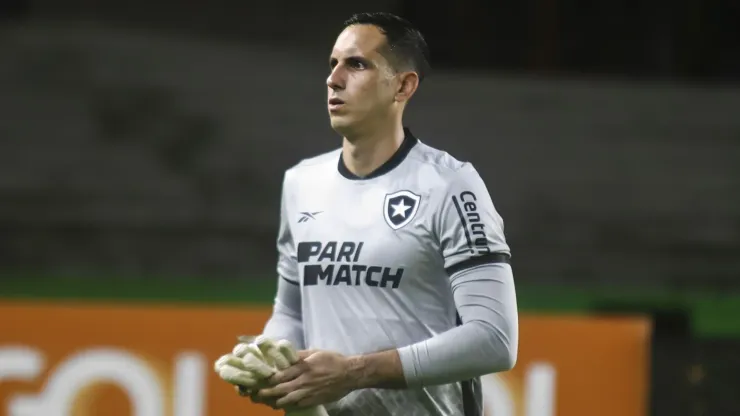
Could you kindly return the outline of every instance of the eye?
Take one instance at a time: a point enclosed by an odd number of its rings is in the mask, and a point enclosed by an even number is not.
[[[367,68],[367,65],[362,61],[358,59],[354,58],[350,58],[348,61],[349,66],[354,69],[362,70]]]
[[[333,70],[336,65],[338,64],[338,60],[334,58],[331,58],[329,64],[330,70]]]

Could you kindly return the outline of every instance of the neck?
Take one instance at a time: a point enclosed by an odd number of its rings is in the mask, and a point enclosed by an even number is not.
[[[404,137],[404,130],[400,123],[391,129],[379,130],[360,135],[344,138],[342,152],[344,163],[349,171],[355,175],[361,177],[367,176],[381,166],[392,157],[402,144]]]

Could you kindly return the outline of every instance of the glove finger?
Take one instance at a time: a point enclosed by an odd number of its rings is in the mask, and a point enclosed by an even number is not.
[[[264,355],[260,348],[254,343],[250,343],[247,347],[248,351],[253,355],[262,361],[267,363],[268,359]]]
[[[281,370],[288,368],[291,364],[291,363],[280,351],[277,347],[268,350],[269,357],[274,364],[274,367]]]
[[[219,376],[224,380],[229,383],[246,387],[251,387],[257,385],[257,379],[251,372],[242,370],[231,366],[226,365],[221,368],[219,372]]]
[[[232,354],[226,354],[218,358],[214,363],[214,368],[215,372],[219,372],[221,368],[229,363],[233,356]]]
[[[230,354],[227,354],[218,359],[215,365],[215,368],[217,372],[224,366],[229,366],[234,367],[241,370],[248,371],[249,369],[245,367],[242,359],[234,355]]]
[[[260,336],[255,341],[255,343],[263,353],[266,362],[272,366],[281,369],[287,368],[290,364],[277,348],[275,341],[264,336]]]
[[[233,354],[238,357],[241,358],[245,357],[247,354],[251,354],[255,355],[259,359],[265,362],[265,357],[259,347],[253,343],[248,344],[242,343],[234,347]]]
[[[276,346],[281,355],[287,360],[290,365],[296,363],[299,359],[298,355],[296,350],[290,341],[284,339],[277,342]]]
[[[245,369],[253,374],[259,379],[267,378],[271,376],[276,372],[274,368],[270,366],[265,362],[261,360],[252,354],[249,354],[242,358],[242,363]]]
[[[214,370],[217,374],[220,370],[225,364],[228,359],[228,357],[229,353],[218,358],[214,363]]]
[[[235,346],[232,351],[232,354],[240,358],[244,357],[248,352],[248,344],[244,343],[240,343],[236,345]]]
[[[274,358],[268,354],[269,350],[274,347],[274,341],[271,339],[263,335],[259,335],[254,341],[253,344],[257,346],[260,350],[264,358],[264,360],[270,367],[275,367]]]

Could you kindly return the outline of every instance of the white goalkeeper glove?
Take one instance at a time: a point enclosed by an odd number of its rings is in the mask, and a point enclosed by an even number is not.
[[[235,386],[240,395],[247,395],[252,388],[257,387],[279,370],[285,369],[298,361],[297,352],[290,342],[286,340],[275,341],[264,336],[254,337],[239,336],[240,343],[235,346],[231,354],[224,355],[215,362],[214,369],[222,379]],[[322,405],[308,408],[286,412],[286,416],[329,416]]]

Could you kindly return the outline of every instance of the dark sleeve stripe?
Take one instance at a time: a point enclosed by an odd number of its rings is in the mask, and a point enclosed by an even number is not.
[[[471,268],[486,264],[506,263],[510,263],[510,255],[506,253],[489,253],[484,255],[473,257],[445,269],[449,277],[461,271]]]
[[[281,277],[282,279],[291,284],[296,286],[300,286],[300,284],[299,282],[288,279],[282,276]]]

